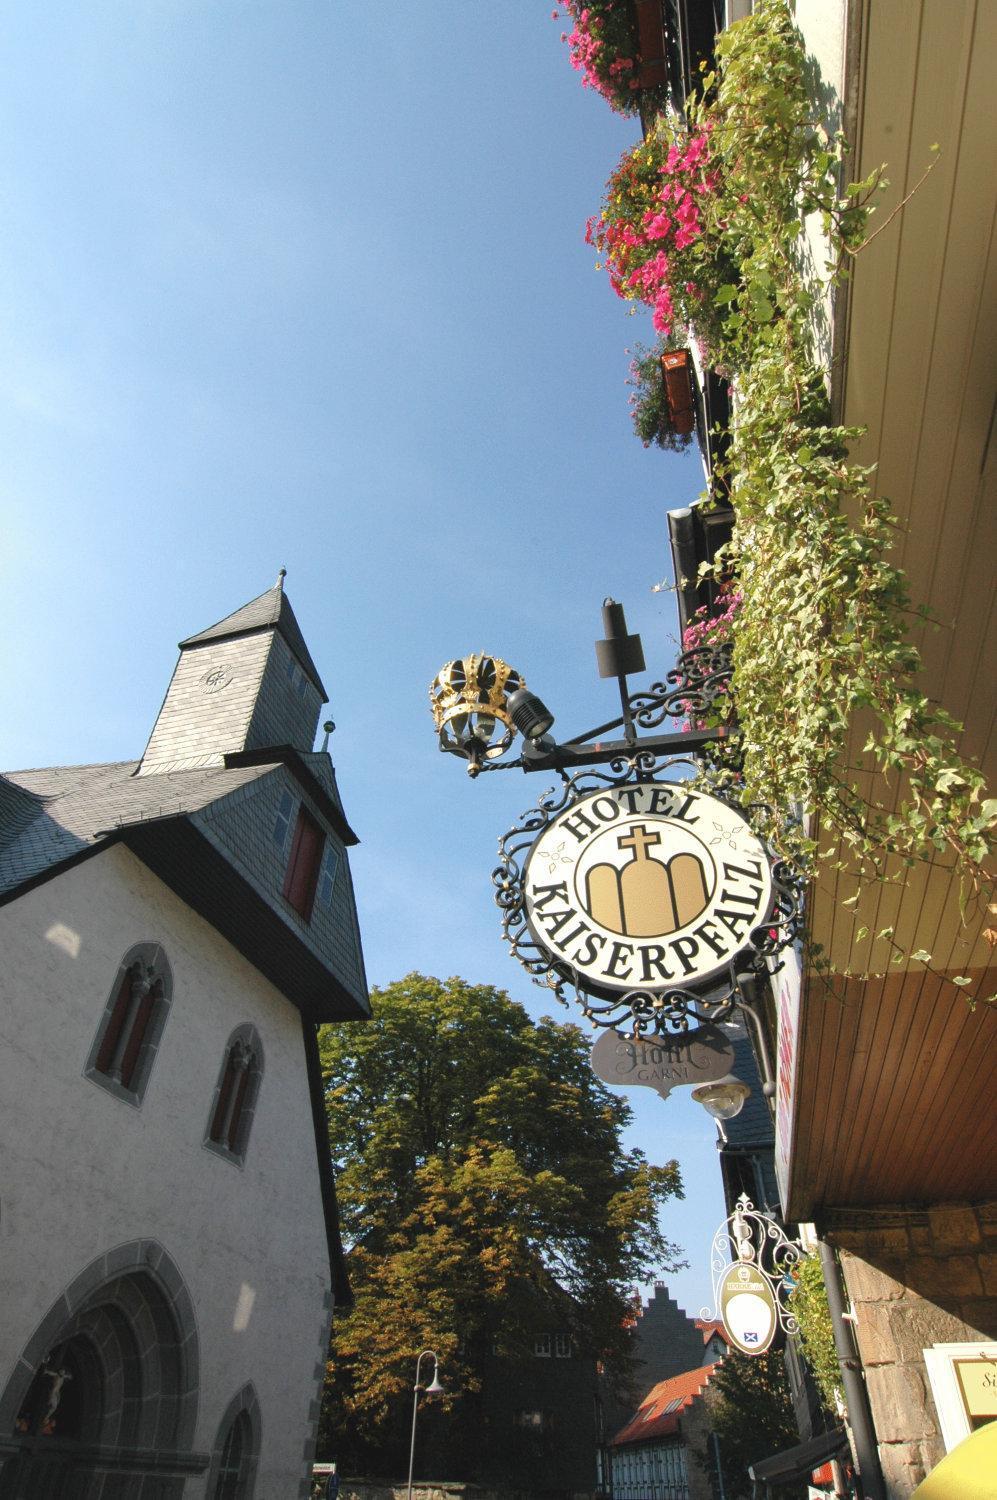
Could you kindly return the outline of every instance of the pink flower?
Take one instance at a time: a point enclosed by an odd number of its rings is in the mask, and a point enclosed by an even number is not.
[[[655,215],[650,214],[645,217],[644,224],[645,233],[649,239],[666,237],[671,227],[672,221],[668,214],[663,209]]]

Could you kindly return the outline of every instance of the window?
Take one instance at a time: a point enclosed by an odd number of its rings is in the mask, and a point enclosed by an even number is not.
[[[205,1145],[219,1154],[240,1164],[244,1160],[263,1071],[263,1053],[258,1034],[253,1026],[243,1023],[229,1038],[212,1100]]]
[[[251,1500],[254,1490],[260,1443],[260,1417],[257,1399],[252,1385],[247,1385],[229,1405],[221,1421],[210,1466],[206,1491],[210,1500]]]
[[[332,906],[333,895],[339,864],[339,853],[328,839],[324,849],[319,870],[317,896],[320,905],[328,909]]]
[[[554,1340],[554,1349],[555,1357],[560,1358],[570,1358],[572,1354],[572,1342],[570,1336],[565,1334],[556,1334]]]
[[[281,854],[286,850],[294,802],[291,792],[285,789],[281,793],[278,810],[273,832],[273,839]]]
[[[552,1337],[549,1333],[536,1336],[534,1343],[534,1352],[537,1357],[551,1357],[552,1347]]]
[[[293,689],[300,698],[304,699],[307,688],[307,678],[300,666],[289,655],[286,666],[286,675]]]
[[[549,1420],[543,1411],[529,1410],[520,1410],[515,1414],[514,1421],[515,1425],[524,1428],[535,1430],[542,1430],[550,1425]]]
[[[172,1000],[172,974],[164,952],[158,944],[142,943],[128,950],[121,962],[99,1024],[84,1071],[86,1076],[128,1103],[139,1104],[144,1094]]]
[[[311,916],[325,840],[325,836],[320,826],[305,807],[301,806],[298,813],[283,888],[283,895],[294,909],[308,922]]]

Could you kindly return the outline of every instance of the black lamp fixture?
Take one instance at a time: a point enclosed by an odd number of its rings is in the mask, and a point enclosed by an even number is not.
[[[524,739],[535,744],[546,736],[555,722],[554,716],[540,698],[523,686],[508,696],[507,708],[513,723]]]
[[[467,760],[468,775],[475,778],[481,771],[517,767],[526,772],[555,770],[562,773],[637,755],[696,754],[719,737],[719,730],[690,728],[672,733],[640,734],[658,728],[666,719],[683,720],[700,717],[728,687],[731,675],[729,645],[701,647],[681,655],[675,669],[645,691],[630,694],[627,677],[646,670],[640,634],[628,632],[623,605],[608,597],[602,607],[604,637],[594,642],[599,676],[618,680],[621,715],[559,744],[549,737],[556,718],[539,697],[527,688],[524,676],[497,656],[481,653],[453,659],[443,666],[430,687],[430,701],[441,750]],[[518,757],[507,756],[518,731],[525,743]],[[622,728],[623,738],[603,739],[604,735]]]

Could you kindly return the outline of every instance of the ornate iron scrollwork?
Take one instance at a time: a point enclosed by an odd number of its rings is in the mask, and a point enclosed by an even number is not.
[[[799,1242],[789,1239],[779,1223],[758,1211],[745,1193],[736,1202],[734,1213],[725,1219],[714,1235],[711,1250],[711,1271],[716,1313],[708,1308],[701,1309],[700,1316],[707,1321],[717,1321],[720,1310],[720,1290],[725,1276],[732,1266],[740,1263],[754,1266],[768,1282],[772,1292],[780,1326],[787,1335],[798,1332],[798,1322],[789,1305],[789,1299],[795,1287],[794,1269],[806,1254]]]
[[[679,777],[664,775],[682,767],[690,782],[699,776],[700,766],[686,755],[661,758],[635,747],[631,756],[621,756],[604,769],[586,769],[566,778],[563,785],[547,790],[499,841],[499,862],[492,875],[496,902],[502,914],[503,936],[511,952],[538,985],[549,990],[560,1005],[570,1006],[570,995],[594,1028],[628,1028],[632,1037],[683,1032],[706,1021],[723,1022],[746,1000],[744,982],[780,968],[779,952],[793,942],[801,929],[803,884],[799,874],[788,862],[769,857],[774,897],[765,921],[747,934],[747,947],[705,993],[670,984],[622,991],[614,996],[595,994],[583,976],[569,964],[556,960],[535,936],[528,923],[524,873],[527,856],[546,828],[576,801],[600,789],[650,782],[674,786]],[[710,787],[709,795],[764,829],[767,809],[746,807]]]
[[[732,643],[725,642],[715,645],[705,645],[683,653],[664,681],[629,696],[629,706],[635,725],[646,730],[657,728],[668,718],[684,718],[694,722],[711,713],[723,699],[729,704],[732,678]]]

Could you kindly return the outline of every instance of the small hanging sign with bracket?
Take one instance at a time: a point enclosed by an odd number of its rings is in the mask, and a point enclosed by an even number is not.
[[[786,1333],[796,1333],[798,1324],[788,1302],[795,1284],[795,1267],[805,1254],[799,1242],[788,1239],[779,1222],[757,1211],[748,1196],[741,1194],[733,1213],[723,1222],[714,1236],[711,1257],[716,1313],[704,1308],[700,1315],[705,1319],[722,1321],[729,1342],[737,1351],[749,1355],[760,1355],[770,1347],[780,1327]]]

